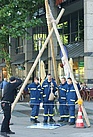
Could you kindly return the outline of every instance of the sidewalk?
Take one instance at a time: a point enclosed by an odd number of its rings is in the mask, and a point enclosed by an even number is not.
[[[30,117],[30,113],[31,109],[29,105],[29,102],[18,102],[14,109],[14,111],[12,113],[13,116],[21,117],[25,116],[23,117]],[[84,101],[84,106],[86,110],[87,112],[87,110],[92,112],[93,110],[93,101],[88,102],[90,101]],[[39,115],[42,116],[43,116],[43,108],[40,108],[40,110]],[[78,105],[76,105],[76,109],[78,109]],[[57,118],[58,116],[59,118],[59,115],[55,114]],[[1,110],[1,105],[0,108]]]
[[[14,109],[14,111],[12,113],[13,116],[17,116],[18,117],[23,116],[27,117],[31,115],[30,114],[31,109],[29,105],[29,102],[18,102]],[[90,101],[84,101],[84,106],[86,110],[87,112],[87,110],[92,111],[93,111],[93,101],[88,102]],[[39,115],[43,116],[43,108],[40,108],[40,112]],[[78,105],[76,105],[76,110],[78,107]],[[59,116],[55,114],[58,118]],[[0,108],[1,110],[1,106],[0,104]]]
[[[79,136],[84,137],[82,136],[88,137],[88,136],[92,137],[90,133],[92,133],[93,136],[93,128],[92,130],[93,126],[92,124],[90,128],[81,129],[73,128],[73,126],[69,126],[69,125],[62,126],[56,129],[34,129],[28,128],[26,127],[31,125],[30,120],[30,114],[31,108],[29,107],[29,103],[23,102],[18,102],[12,114],[11,124],[12,123],[14,124],[10,126],[12,131],[14,131],[17,133],[14,135],[10,135],[10,137],[39,137],[37,136],[44,137],[65,137],[63,136],[70,137],[77,137]],[[93,110],[93,102],[84,102],[84,104],[85,108]],[[38,120],[42,123],[43,121],[43,117],[42,113],[41,113]],[[56,121],[60,118],[58,117],[60,116],[56,115],[55,114],[54,118]],[[2,119],[3,115],[4,114],[0,114],[0,120]]]
[[[84,101],[84,107],[87,109],[93,110],[93,101]]]

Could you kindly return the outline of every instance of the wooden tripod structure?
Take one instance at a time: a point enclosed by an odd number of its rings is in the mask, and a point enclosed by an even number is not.
[[[56,20],[54,18],[50,9],[48,2],[48,0],[45,0],[46,13],[47,17],[47,21],[48,25],[51,23],[52,23],[52,27],[53,25],[52,29],[49,25],[48,27],[49,32],[48,36],[45,41],[45,42],[40,51],[38,55],[37,56],[37,57],[26,78],[16,98],[15,99],[15,100],[12,105],[12,110],[10,111],[14,111],[13,110],[21,95],[21,94],[28,82],[28,81],[30,78],[39,60],[39,59],[42,55],[50,39],[50,44],[52,48],[51,47],[52,53],[52,58],[54,61],[53,60],[53,64],[55,71],[55,78],[57,81],[57,75],[56,70],[57,70],[55,66],[57,66],[54,64],[56,64],[54,56],[54,51],[51,37],[53,32],[53,29],[55,33],[59,44],[64,57],[65,63],[67,64],[69,72],[70,72],[70,75],[72,79],[74,87],[75,88],[78,99],[81,99],[80,93],[79,93],[77,85],[76,85],[74,77],[68,61],[67,55],[66,55],[62,41],[61,41],[59,33],[56,26],[59,22],[59,21],[61,18],[64,12],[64,9],[61,10]],[[81,105],[85,120],[88,127],[90,127],[90,123],[85,109],[83,104]]]

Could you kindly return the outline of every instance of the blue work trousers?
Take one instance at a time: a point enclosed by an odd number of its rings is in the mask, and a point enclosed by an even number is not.
[[[61,120],[66,121],[67,122],[69,118],[69,112],[68,107],[65,102],[60,102],[59,109],[60,116]]]
[[[48,116],[49,116],[51,120],[52,118],[54,114],[53,115],[54,102],[50,101],[52,102],[45,103],[44,106],[44,120],[47,121],[48,120]]]
[[[31,116],[31,120],[37,119],[38,118],[39,110],[39,106],[41,105],[33,105],[32,107]]]
[[[69,107],[69,114],[70,116],[69,119],[70,117],[69,122],[71,123],[75,123],[75,104],[70,104]]]

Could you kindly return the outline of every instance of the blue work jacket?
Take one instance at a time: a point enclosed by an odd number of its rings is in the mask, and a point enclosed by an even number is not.
[[[43,102],[50,102],[48,101],[49,97],[49,96],[51,92],[51,82],[52,82],[53,86],[53,90],[52,91],[54,94],[55,96],[55,93],[58,88],[56,83],[54,79],[51,80],[53,81],[49,82],[48,82],[47,78],[43,83],[42,85],[43,97]]]
[[[75,89],[73,83],[72,84],[68,84],[67,91],[67,103],[70,104],[75,104],[76,100],[77,102],[77,97]],[[80,87],[78,83],[77,86],[80,91]]]
[[[59,90],[59,99],[58,100],[60,103],[65,102],[66,102],[67,87],[68,86],[66,81],[64,84],[60,84],[58,88]]]
[[[32,104],[37,103],[37,104],[41,102],[41,99],[42,95],[41,97],[42,91],[41,87],[39,83],[37,84],[34,82],[28,85],[28,90],[30,90],[30,104]]]

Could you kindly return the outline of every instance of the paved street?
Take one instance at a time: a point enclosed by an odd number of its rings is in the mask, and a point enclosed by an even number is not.
[[[11,130],[15,131],[17,133],[14,135],[10,135],[10,137],[39,137],[37,136],[42,137],[65,137],[63,136],[68,137],[93,137],[93,126],[92,124],[90,128],[74,128],[74,126],[65,125],[57,128],[55,129],[36,129],[28,128],[26,127],[31,125],[29,118],[30,114],[29,115],[30,111],[30,108],[28,104],[29,103],[17,103],[17,104],[13,113],[12,112],[12,116],[11,123],[12,121],[13,125],[11,125]],[[88,107],[93,106],[93,103],[89,102],[85,102],[86,107]],[[39,116],[39,120],[42,122],[43,121],[43,117],[41,113]],[[54,117],[56,121],[60,118],[57,116]],[[0,119],[2,119],[3,114],[0,114]]]

